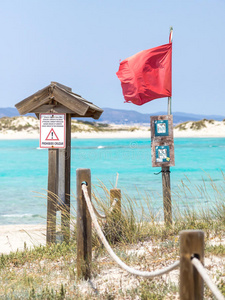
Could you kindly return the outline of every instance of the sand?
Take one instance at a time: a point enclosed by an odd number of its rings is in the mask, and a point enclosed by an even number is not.
[[[122,138],[120,139],[129,138],[151,138],[150,126],[146,126],[134,125],[130,126],[124,125],[115,125],[111,124],[112,131],[98,131],[100,132],[92,131],[85,131],[84,127],[84,131],[72,133],[72,138],[87,139],[94,138],[92,139],[101,138]],[[198,138],[221,137],[225,137],[225,122],[221,121],[212,121],[214,122],[205,121],[204,123],[205,127],[197,130],[191,128],[192,122],[184,123],[184,129],[174,128],[174,138]],[[8,130],[0,131],[0,140],[5,140],[28,139],[39,139],[39,134],[38,130],[29,129],[20,131]]]
[[[82,132],[71,134],[73,139],[79,138],[77,139],[99,139],[106,138],[104,139],[122,138],[120,139],[129,138],[151,138],[151,134],[150,131],[138,130],[134,132],[123,131],[113,132]],[[176,129],[174,131],[174,138],[214,138],[218,137],[225,138],[225,126],[222,128],[209,128],[197,131],[190,130],[180,131]],[[8,140],[31,139],[39,139],[39,134],[35,133],[19,132],[20,133],[12,132],[8,132],[6,133],[0,133],[0,140]]]
[[[0,228],[0,254],[4,253],[5,254],[9,254],[10,252],[14,252],[18,250],[23,250],[26,246],[29,250],[35,246],[44,245],[46,244],[46,225],[30,225],[24,224],[26,225],[1,225]]]

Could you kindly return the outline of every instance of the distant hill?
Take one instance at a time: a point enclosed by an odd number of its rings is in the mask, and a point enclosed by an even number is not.
[[[165,112],[157,112],[153,114],[145,114],[132,110],[123,110],[107,108],[103,108],[104,111],[98,122],[110,123],[121,124],[133,124],[137,123],[142,124],[149,124],[150,120],[150,115],[162,115],[167,113]],[[188,121],[198,121],[204,119],[222,121],[225,117],[220,115],[212,115],[194,114],[178,112],[173,113],[174,124],[182,123]],[[18,116],[19,114],[16,108],[0,108],[0,118],[5,116],[10,117]],[[26,114],[29,115],[35,115],[33,114]],[[86,118],[82,120],[87,120]]]
[[[0,108],[0,118],[5,117],[13,117],[18,116],[20,115],[17,110],[18,109],[14,108],[9,107],[7,108]],[[35,116],[35,114],[28,114],[25,116]]]
[[[138,123],[145,124],[145,123],[149,124],[151,115],[164,115],[168,113],[164,112],[158,112],[151,114],[145,114],[141,113],[131,110],[122,110],[107,108],[103,108],[104,111],[102,115],[98,121],[108,123],[123,124],[127,124]],[[213,119],[218,121],[222,121],[225,117],[225,116],[215,115],[204,115],[192,114],[180,112],[174,112],[173,115],[174,124],[177,124],[182,123],[188,121],[198,121],[204,119]]]

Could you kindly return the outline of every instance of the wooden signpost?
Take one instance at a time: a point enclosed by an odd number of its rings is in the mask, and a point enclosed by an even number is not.
[[[172,208],[171,199],[170,176],[170,167],[175,165],[174,152],[173,127],[173,119],[172,115],[166,115],[162,116],[151,116],[151,142],[152,164],[153,167],[161,167],[162,177],[163,194],[164,216],[164,220],[167,225],[172,224]]]
[[[89,117],[97,119],[101,116],[103,110],[81,97],[80,95],[73,93],[71,88],[56,82],[51,82],[51,84],[20,102],[15,105],[20,114],[35,113],[41,123],[40,147],[44,148],[48,148],[49,159],[48,160],[48,184],[47,207],[47,222],[46,239],[47,243],[54,243],[56,240],[56,212],[61,210],[61,229],[64,241],[68,241],[70,237],[70,186],[71,152],[71,117]]]

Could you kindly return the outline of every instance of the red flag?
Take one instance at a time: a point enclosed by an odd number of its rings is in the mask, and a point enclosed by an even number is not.
[[[121,82],[124,97],[126,102],[131,102],[137,105],[141,105],[148,102],[158,98],[166,97],[170,97],[172,94],[172,81],[171,77],[172,69],[172,43],[170,43],[150,49],[142,51],[122,61],[119,68],[118,72],[116,73]]]

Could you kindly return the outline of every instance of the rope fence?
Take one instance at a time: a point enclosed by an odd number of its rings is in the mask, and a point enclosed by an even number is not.
[[[98,218],[105,219],[107,218],[107,216],[99,213],[93,204],[92,202],[92,206],[94,211]],[[111,213],[114,209],[118,201],[115,197],[113,201],[113,202],[109,210],[109,213]]]
[[[217,287],[206,272],[205,268],[204,267],[198,259],[194,257],[192,260],[192,263],[198,271],[201,276],[208,287],[216,298],[216,299],[220,300],[224,300],[225,299],[223,295],[220,292]]]
[[[82,184],[82,188],[84,195],[85,200],[93,223],[97,233],[99,237],[112,259],[122,268],[128,272],[134,275],[139,276],[150,278],[157,276],[160,276],[169,272],[175,269],[179,266],[179,261],[176,262],[170,266],[158,271],[150,272],[137,270],[126,265],[114,252],[107,241],[99,225],[92,206],[91,201],[88,194],[87,186],[84,184]]]
[[[165,268],[150,272],[138,270],[128,266],[116,255],[110,246],[105,237],[97,220],[96,211],[91,202],[91,178],[90,169],[77,169],[77,253],[77,274],[79,278],[84,277],[87,281],[91,276],[91,237],[92,223],[102,243],[113,260],[122,268],[131,274],[136,276],[140,276],[148,278],[152,278],[156,276],[160,276],[180,267],[180,300],[193,299],[199,300],[203,299],[204,283],[205,282],[217,300],[225,300],[224,297],[208,275],[203,265],[204,263],[204,232],[199,230],[184,230],[180,232],[180,260]],[[116,203],[110,207],[111,212],[119,201],[121,209],[121,200],[116,202],[115,191],[117,196],[121,194],[119,189],[115,189],[112,192],[114,202]]]

